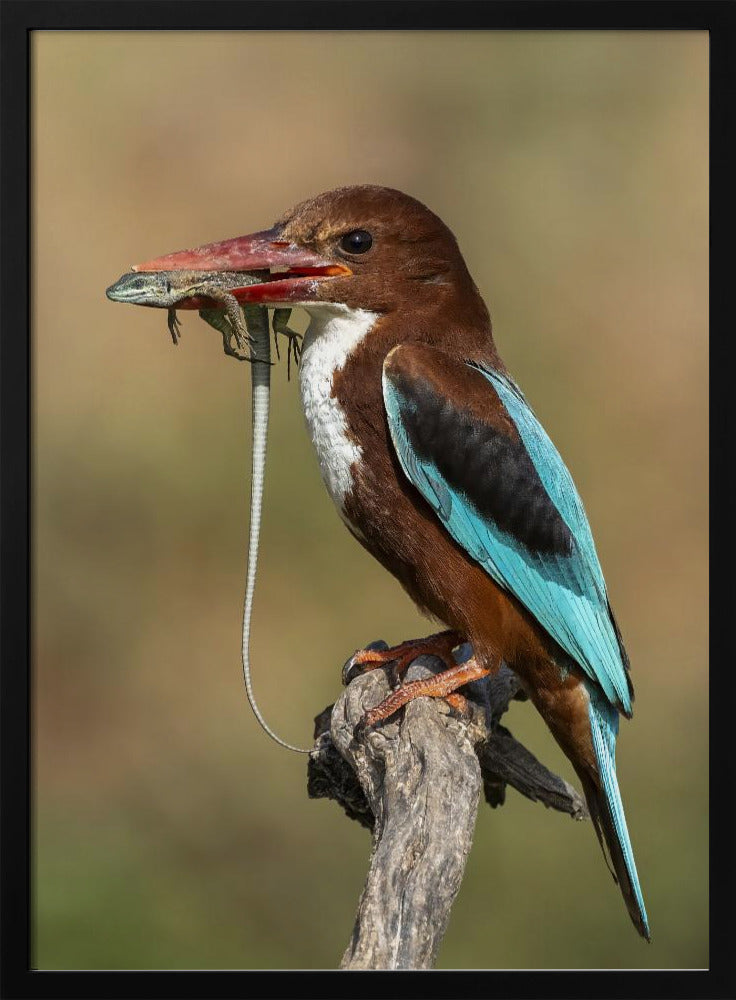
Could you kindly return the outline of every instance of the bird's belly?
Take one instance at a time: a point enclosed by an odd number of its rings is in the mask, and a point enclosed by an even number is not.
[[[346,498],[345,519],[360,526],[364,546],[400,583],[422,612],[458,632],[472,642],[481,660],[494,669],[502,659],[514,668],[525,663],[547,662],[552,641],[524,608],[454,541],[431,509],[408,482],[398,478],[387,454],[379,464],[374,459],[383,451],[373,440],[367,452],[373,460],[356,466],[354,472],[355,486]]]

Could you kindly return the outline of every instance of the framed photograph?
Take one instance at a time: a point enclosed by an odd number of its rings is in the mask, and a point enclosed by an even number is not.
[[[734,117],[722,53],[733,50],[733,8],[722,4],[64,4],[3,4],[3,451],[4,973],[9,996],[62,995],[62,973],[85,972],[75,995],[109,996],[132,976],[146,994],[242,995],[254,975],[275,996],[303,988],[285,973],[324,974],[324,993],[342,990],[337,968],[435,968],[426,992],[519,995],[545,995],[565,981],[564,994],[625,995],[713,996],[726,981],[711,940],[709,870],[709,377],[709,250],[710,146]],[[310,760],[274,746],[250,712],[241,674],[242,613],[249,540],[254,367],[205,319],[216,303],[200,286],[167,321],[166,307],[133,309],[105,296],[122,275],[147,275],[234,253],[232,272],[271,267],[270,282],[350,281],[390,229],[403,249],[340,298],[332,361],[305,390],[305,292],[284,292],[270,368],[270,419],[249,655],[255,696],[268,724],[285,742],[309,749],[344,690],[343,663],[378,639],[392,646],[445,629],[468,594],[451,574],[470,544],[443,504],[463,503],[513,535],[521,503],[544,504],[542,535],[527,538],[523,565],[544,576],[559,545],[584,547],[552,486],[552,451],[539,457],[521,427],[544,427],[581,495],[607,589],[618,666],[596,668],[580,652],[580,691],[610,683],[611,727],[622,712],[615,760],[630,842],[605,785],[602,826],[617,830],[625,902],[603,859],[574,758],[554,740],[535,679],[520,682],[504,704],[503,730],[558,784],[548,798],[494,767],[478,773],[456,874],[435,876],[447,910],[424,913],[436,943],[424,964],[349,965],[351,936],[371,857],[371,831],[320,792]],[[340,389],[343,408],[378,406],[395,465],[382,467],[372,438],[341,437],[334,377],[358,342],[356,317],[401,316],[383,351],[412,340],[457,359],[423,369],[421,350],[370,396],[358,370]],[[492,459],[512,463],[515,485],[485,501],[451,453],[463,436],[455,423],[439,457],[411,423],[432,385],[439,419],[465,421]],[[485,377],[496,400],[507,390],[472,368],[483,302],[491,315],[483,346],[524,395],[512,430],[484,429],[462,410]],[[394,539],[416,529],[398,499],[416,488],[415,506],[425,505],[435,483],[434,520],[449,546],[414,564]],[[520,621],[530,612],[569,654],[570,617],[549,618],[495,564],[491,575]],[[345,502],[357,453],[375,478],[382,511],[369,524]],[[170,263],[168,254],[263,232],[282,249],[258,257],[253,242]],[[448,843],[467,781],[443,779]],[[467,285],[435,311],[436,291],[467,267]],[[452,727],[468,723],[453,699],[440,713]],[[417,606],[429,591],[445,594],[427,618]],[[333,421],[316,432],[310,408],[320,403]],[[236,303],[272,306],[275,296],[250,293]],[[355,193],[314,203],[315,196],[348,187]],[[505,606],[492,628],[515,629]]]

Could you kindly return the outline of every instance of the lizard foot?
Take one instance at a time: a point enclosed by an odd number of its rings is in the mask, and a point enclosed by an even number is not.
[[[176,311],[173,307],[168,310],[168,328],[172,338],[173,343],[176,347],[180,338],[181,321],[178,319]]]
[[[280,352],[278,338],[279,333],[287,338],[287,379],[290,379],[290,370],[292,354],[297,367],[301,360],[303,336],[287,325],[292,310],[284,309],[274,309],[272,324],[274,336],[274,341],[277,357],[280,361]]]

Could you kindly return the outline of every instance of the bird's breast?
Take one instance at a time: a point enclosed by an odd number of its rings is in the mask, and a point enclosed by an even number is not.
[[[362,447],[349,432],[345,411],[333,391],[334,375],[343,368],[351,354],[370,332],[378,318],[377,313],[326,304],[310,309],[311,322],[306,333],[300,367],[300,390],[306,422],[317,456],[323,481],[333,501],[344,516],[345,497],[352,490],[354,465],[362,459]]]

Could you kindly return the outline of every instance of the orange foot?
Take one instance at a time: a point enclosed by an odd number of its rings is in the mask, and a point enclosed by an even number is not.
[[[453,667],[455,662],[452,656],[452,650],[463,642],[462,637],[455,630],[448,630],[419,639],[406,641],[394,647],[389,647],[384,643],[373,643],[369,647],[357,651],[344,664],[342,674],[343,685],[346,685],[357,676],[370,670],[393,663],[393,684],[397,683],[413,661],[422,655],[433,655],[439,657],[448,668]]]
[[[457,711],[464,714],[467,704],[462,696],[455,693],[459,687],[486,676],[491,673],[490,669],[480,665],[473,656],[463,664],[457,664],[431,677],[407,683],[398,688],[372,709],[367,712],[356,727],[355,736],[395,714],[402,707],[419,696],[443,697]]]
[[[433,677],[404,684],[366,714],[359,724],[359,729],[364,729],[388,718],[414,698],[422,696],[442,697],[458,715],[467,715],[468,707],[466,699],[455,690],[461,686],[487,675],[490,671],[479,666],[473,657],[458,665],[452,655],[452,651],[463,642],[461,635],[452,629],[422,639],[406,641],[394,647],[388,647],[384,642],[377,642],[364,649],[358,651],[344,664],[342,678],[345,685],[360,674],[387,664],[392,664],[393,684],[397,684],[412,662],[422,655],[435,655],[445,663],[446,669]]]

